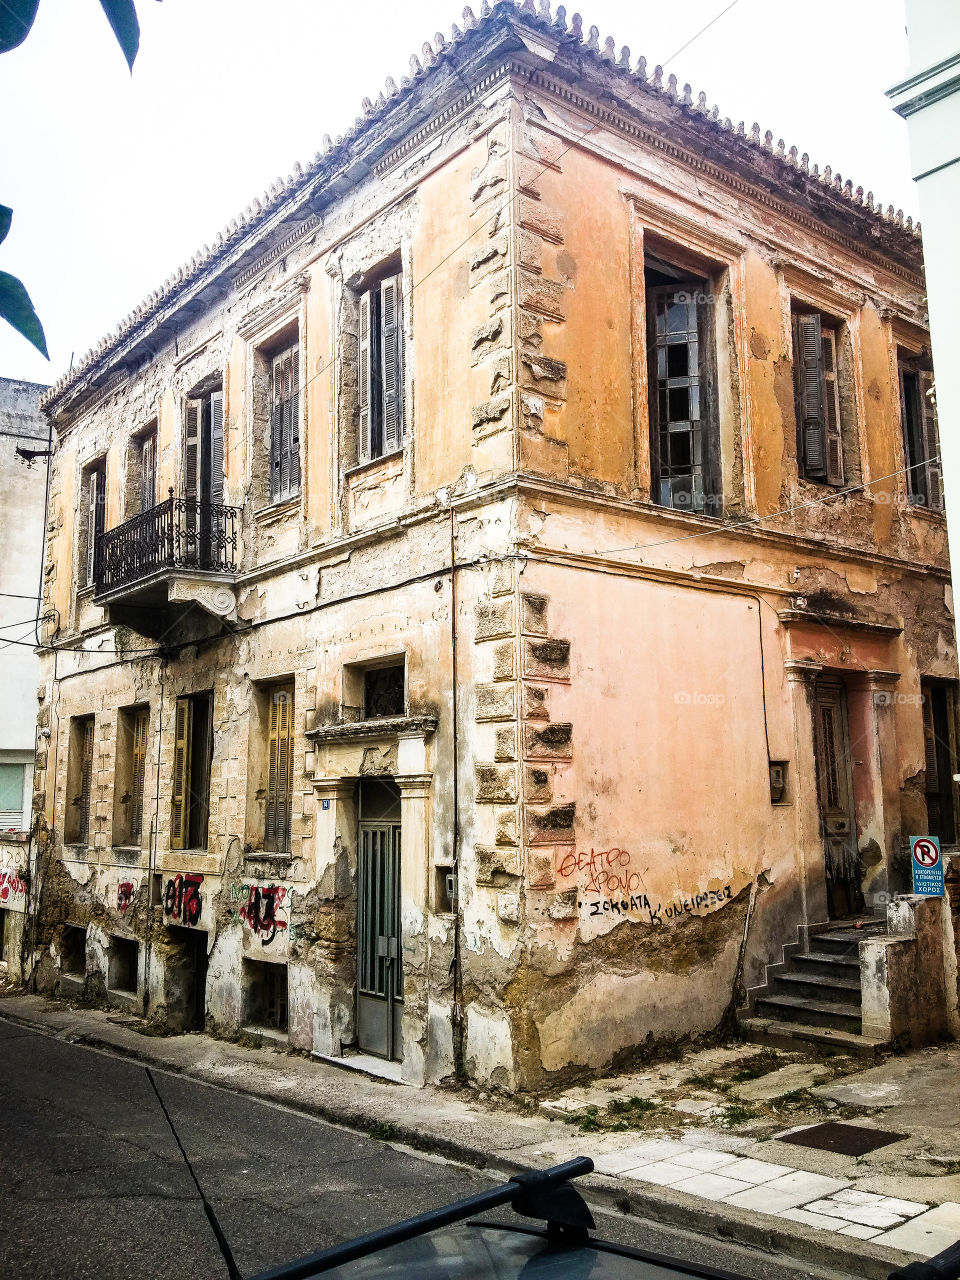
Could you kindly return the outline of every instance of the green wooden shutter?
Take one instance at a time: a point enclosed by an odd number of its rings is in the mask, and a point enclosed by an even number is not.
[[[180,849],[188,847],[190,799],[190,767],[193,718],[193,703],[189,697],[177,698],[175,713],[175,743],[172,788],[171,834],[170,847]]]
[[[927,503],[930,510],[943,511],[942,467],[939,457],[940,446],[935,402],[933,394],[934,383],[932,372],[922,371],[918,375],[918,380],[923,449],[927,482]]]
[[[102,532],[103,523],[102,516],[101,474],[99,468],[89,471],[87,499],[87,537],[85,550],[86,560],[86,585],[94,583],[95,568],[96,540],[98,533]]]
[[[823,327],[821,335],[826,477],[828,484],[841,486],[844,479],[836,345],[836,332]]]
[[[823,399],[823,370],[822,327],[819,315],[801,315],[795,318],[795,366],[797,371],[800,441],[804,476],[821,480],[827,473],[827,446]]]
[[[361,460],[368,460],[371,456],[371,400],[370,396],[371,370],[370,366],[371,346],[370,320],[371,316],[371,296],[368,291],[360,299],[358,358],[358,388],[359,432],[358,447]]]
[[[381,326],[383,421],[383,453],[388,454],[395,451],[400,447],[403,432],[402,419],[401,350],[402,330],[400,310],[401,302],[401,277],[397,276],[381,283]]]
[[[222,390],[211,394],[210,399],[211,429],[210,460],[210,502],[218,505],[223,503],[224,497],[225,444],[224,437],[224,398]]]
[[[268,770],[264,838],[264,849],[285,854],[289,852],[292,802],[293,726],[293,685],[288,685],[271,691],[268,737]]]
[[[200,494],[200,443],[201,401],[188,401],[186,406],[184,444],[183,496],[196,501]]]
[[[299,348],[294,346],[289,353],[289,431],[288,435],[289,451],[290,493],[299,492],[301,481],[299,412],[300,414],[299,393]]]
[[[140,500],[140,509],[143,513],[153,508],[156,503],[156,481],[157,437],[155,431],[143,437],[141,453]]]
[[[84,721],[81,727],[80,746],[81,757],[80,768],[80,808],[78,828],[79,843],[89,844],[92,810],[92,782],[94,739],[94,718],[90,717]]]
[[[134,713],[131,738],[131,793],[128,840],[131,845],[140,846],[142,842],[143,810],[145,769],[149,721],[149,708],[141,707]]]

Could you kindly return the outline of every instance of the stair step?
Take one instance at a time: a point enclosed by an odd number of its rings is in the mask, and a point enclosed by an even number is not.
[[[840,972],[846,969],[853,973],[859,974],[859,959],[824,951],[810,951],[803,953],[797,953],[791,958],[794,963],[804,966],[824,966],[826,970]]]
[[[797,1021],[812,1025],[831,1027],[859,1035],[861,1028],[861,1009],[857,1004],[831,1002],[820,999],[778,994],[757,1000],[757,1009],[761,1016],[781,1021]]]
[[[832,1028],[816,1026],[797,1022],[787,1022],[760,1017],[739,1017],[740,1030],[749,1041],[777,1048],[794,1048],[798,1043],[813,1044],[834,1049],[860,1057],[871,1058],[891,1048],[890,1042]]]
[[[807,972],[797,973],[788,971],[775,977],[774,988],[775,997],[784,994],[804,997],[814,1000],[825,1000],[842,1005],[849,1002],[859,1007],[861,1000],[861,986],[859,973],[854,977],[846,977],[834,974],[822,975],[815,972]]]

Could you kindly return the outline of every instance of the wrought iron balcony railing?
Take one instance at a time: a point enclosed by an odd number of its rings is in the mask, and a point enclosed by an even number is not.
[[[236,570],[239,516],[238,508],[191,499],[174,498],[172,488],[167,499],[97,537],[94,562],[95,596],[107,595],[122,587],[132,585],[168,570],[191,572],[231,573]]]

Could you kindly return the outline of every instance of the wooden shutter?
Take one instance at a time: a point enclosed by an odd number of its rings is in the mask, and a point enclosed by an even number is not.
[[[271,421],[270,450],[270,498],[275,501],[281,496],[282,488],[283,420],[282,382],[282,357],[274,357],[271,369],[270,411]]]
[[[210,502],[218,505],[223,503],[224,495],[224,468],[225,464],[224,431],[224,399],[222,391],[212,392],[210,399],[210,442]]]
[[[80,843],[89,844],[92,806],[92,782],[94,735],[94,720],[91,716],[83,722],[80,732],[80,809],[78,829]]]
[[[84,549],[86,563],[85,568],[85,584],[88,585],[94,582],[94,567],[98,492],[98,473],[95,469],[88,474],[87,489],[87,509],[86,542]]]
[[[143,513],[153,508],[156,503],[156,475],[157,441],[157,434],[153,432],[143,437],[141,452],[140,501],[140,509]]]
[[[184,443],[183,496],[196,501],[200,494],[200,447],[201,401],[188,401],[186,405]]]
[[[288,437],[289,451],[290,493],[296,493],[300,489],[300,444],[299,421],[299,348],[294,346],[289,353],[289,430]]]
[[[360,313],[358,359],[359,452],[361,460],[368,460],[371,456],[371,370],[370,366],[371,350],[371,296],[368,291],[360,298]]]
[[[397,450],[402,440],[402,426],[401,341],[402,329],[400,312],[401,300],[401,277],[397,276],[381,283],[381,328],[383,423],[383,453],[388,454]]]
[[[924,788],[926,793],[939,793],[940,789],[936,736],[933,709],[933,700],[930,686],[924,686],[922,692],[922,704],[925,762],[925,773]]]
[[[289,853],[292,798],[293,732],[293,685],[271,690],[269,722],[267,795],[265,816],[264,849],[284,854]]]
[[[128,838],[131,845],[141,846],[142,841],[142,832],[145,768],[149,722],[149,708],[143,707],[134,711],[131,738],[131,794]]]
[[[177,699],[175,713],[175,742],[172,790],[172,802],[170,847],[180,849],[188,847],[190,807],[190,770],[193,717],[193,704],[189,696]]]
[[[824,415],[826,454],[826,479],[830,485],[842,485],[844,476],[843,469],[842,444],[836,350],[836,332],[823,327],[821,334]]]
[[[927,481],[927,501],[929,509],[939,512],[943,510],[942,466],[939,457],[940,446],[935,401],[933,395],[934,382],[932,372],[922,371],[918,375],[918,382],[923,452]]]
[[[795,366],[797,371],[799,424],[799,439],[804,475],[811,478],[824,478],[827,470],[827,446],[823,399],[823,370],[822,324],[819,315],[800,315],[795,318],[794,341]]]

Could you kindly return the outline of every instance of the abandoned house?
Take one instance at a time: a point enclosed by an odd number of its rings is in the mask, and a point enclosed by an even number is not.
[[[41,686],[35,970],[42,988],[104,1000],[176,1028],[247,1029],[324,1057],[354,1054],[413,1084],[460,1074],[487,1087],[537,1091],[715,1030],[740,1012],[865,1039],[885,1029],[856,1006],[857,963],[818,1000],[786,986],[795,956],[850,915],[878,915],[909,882],[908,834],[955,836],[956,658],[918,229],[756,127],[746,129],[544,1],[484,7],[411,59],[411,75],[364,104],[355,126],[234,219],[44,396],[55,434],[47,537]]]

